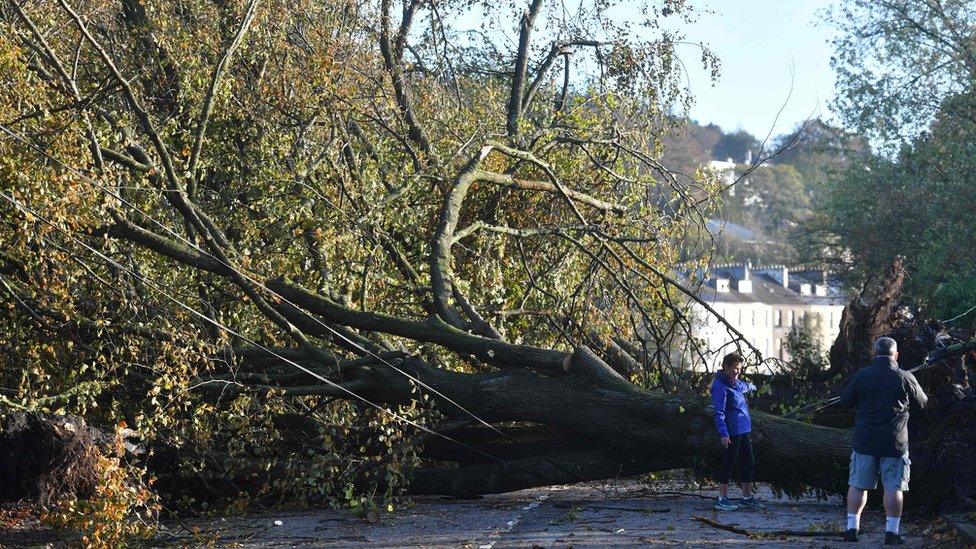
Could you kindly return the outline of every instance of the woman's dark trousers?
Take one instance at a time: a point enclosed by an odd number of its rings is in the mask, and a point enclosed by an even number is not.
[[[725,450],[719,475],[717,481],[721,484],[728,484],[736,461],[741,465],[740,482],[745,483],[751,483],[753,479],[754,459],[749,433],[738,435],[729,435],[730,441],[729,445]]]

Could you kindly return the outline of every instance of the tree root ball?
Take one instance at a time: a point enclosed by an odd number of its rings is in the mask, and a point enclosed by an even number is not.
[[[80,417],[30,412],[15,412],[0,418],[0,502],[28,501],[45,506],[67,497],[87,498],[93,495],[99,478],[97,467],[100,454],[111,450],[113,437],[91,427]]]

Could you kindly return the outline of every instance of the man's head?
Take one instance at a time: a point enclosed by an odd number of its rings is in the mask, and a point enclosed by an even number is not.
[[[737,353],[733,352],[724,356],[722,363],[722,368],[726,375],[734,382],[738,379],[745,361],[743,357]]]
[[[874,346],[875,356],[886,356],[897,360],[898,353],[896,341],[889,337],[882,337],[877,339]]]

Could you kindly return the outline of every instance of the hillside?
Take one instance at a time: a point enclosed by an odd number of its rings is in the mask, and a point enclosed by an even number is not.
[[[664,137],[665,151],[663,159],[666,166],[681,173],[690,174],[712,160],[731,160],[736,163],[735,177],[742,175],[760,158],[769,158],[723,196],[723,211],[710,227],[720,227],[726,222],[751,231],[752,238],[743,239],[726,229],[717,234],[719,261],[730,261],[750,259],[762,263],[796,263],[817,255],[809,250],[817,245],[796,229],[815,223],[813,212],[822,201],[824,186],[831,176],[847,165],[852,153],[865,150],[863,142],[820,120],[813,120],[797,128],[794,132],[777,136],[764,146],[759,139],[743,130],[727,132],[715,124],[703,124],[690,120]]]

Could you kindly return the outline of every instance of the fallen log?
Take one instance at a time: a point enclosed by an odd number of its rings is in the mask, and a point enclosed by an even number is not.
[[[824,530],[823,531],[801,530],[778,530],[762,531],[748,530],[731,525],[727,525],[701,516],[691,516],[692,520],[698,522],[723,530],[746,536],[753,539],[763,539],[789,537],[842,537],[845,532]]]

